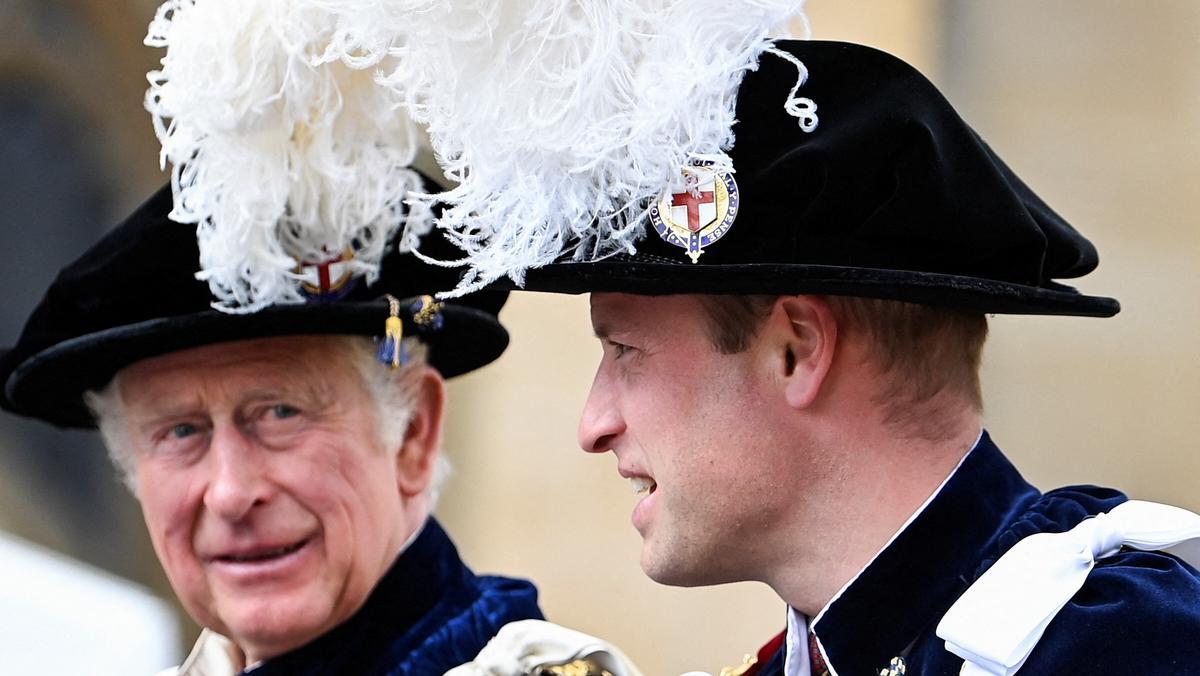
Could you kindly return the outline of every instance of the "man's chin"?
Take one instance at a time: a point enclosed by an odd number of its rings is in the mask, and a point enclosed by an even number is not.
[[[260,603],[241,603],[222,611],[219,621],[209,626],[231,640],[247,655],[248,664],[256,662],[291,651],[310,642],[333,627],[334,623],[328,612],[317,612],[313,605],[294,601],[290,602],[277,600]]]
[[[657,583],[668,586],[688,588],[713,585],[718,583],[707,581],[705,577],[676,569],[649,569],[643,566],[643,570],[650,579]]]
[[[712,560],[697,560],[693,557],[683,556],[678,553],[656,552],[649,548],[648,543],[644,543],[640,563],[644,574],[655,582],[666,586],[683,587],[693,587],[710,586],[742,581],[740,578],[733,578],[712,566]]]
[[[684,587],[702,586],[704,582],[698,581],[699,575],[688,562],[682,560],[678,557],[664,556],[650,550],[648,543],[644,543],[641,560],[641,567],[646,576],[657,583],[669,586]]]

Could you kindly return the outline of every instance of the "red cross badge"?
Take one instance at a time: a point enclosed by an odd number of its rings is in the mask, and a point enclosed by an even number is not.
[[[326,302],[339,300],[353,289],[357,278],[353,273],[350,263],[354,258],[353,250],[347,249],[341,255],[320,261],[303,261],[295,272],[299,276],[302,290],[307,297],[314,300]]]
[[[739,195],[737,186],[732,174],[728,172],[716,172],[709,168],[711,163],[701,163],[684,169],[689,187],[681,192],[666,191],[651,207],[649,213],[650,219],[660,237],[669,243],[684,249],[692,262],[696,263],[706,247],[720,239],[731,227],[738,211]]]

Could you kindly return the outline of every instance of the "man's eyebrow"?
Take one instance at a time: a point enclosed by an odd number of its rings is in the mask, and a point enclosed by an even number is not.
[[[169,421],[194,417],[202,410],[198,402],[190,401],[168,402],[151,410],[140,410],[128,411],[127,416],[128,429],[144,433]]]
[[[601,322],[593,325],[593,333],[595,337],[601,340],[607,339],[611,336],[612,330],[610,326],[606,323]]]
[[[305,377],[293,380],[281,381],[276,383],[263,385],[247,390],[241,397],[241,401],[245,403],[251,403],[275,400],[286,400],[308,406],[327,406],[335,396],[329,384],[323,380],[315,377]]]
[[[285,398],[295,395],[292,390],[284,386],[258,386],[244,392],[240,398],[246,401],[256,401]]]

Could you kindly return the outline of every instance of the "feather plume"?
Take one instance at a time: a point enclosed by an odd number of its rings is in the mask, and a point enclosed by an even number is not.
[[[412,118],[427,125],[435,155],[456,187],[435,197],[447,205],[437,224],[463,249],[470,269],[455,294],[471,291],[505,275],[520,283],[526,270],[561,259],[594,260],[633,249],[646,228],[648,202],[665,188],[685,188],[682,169],[697,158],[714,162],[715,169],[734,170],[726,152],[732,145],[736,93],[745,71],[755,68],[772,30],[802,15],[804,0],[477,0],[431,5],[427,11],[377,24],[372,28],[385,34],[409,31],[388,82],[407,99]],[[794,95],[783,105],[811,128],[815,123],[815,105]],[[415,196],[412,203],[428,205],[434,196]],[[806,77],[802,64],[796,63],[799,83]]]
[[[166,0],[150,25],[145,44],[166,49],[161,69],[151,72],[146,100],[162,150],[161,161],[172,165],[173,220],[197,225],[201,270],[198,276],[209,283],[220,311],[249,313],[271,304],[303,301],[294,271],[301,262],[320,262],[353,247],[355,271],[374,277],[386,243],[404,222],[418,235],[432,220],[425,201],[406,211],[403,198],[421,186],[419,176],[409,168],[417,148],[416,128],[402,107],[409,94],[397,80],[382,88],[376,81],[378,72],[401,72],[397,59],[407,30],[377,31],[373,26],[400,15],[428,11],[429,2],[385,3],[350,0]]]

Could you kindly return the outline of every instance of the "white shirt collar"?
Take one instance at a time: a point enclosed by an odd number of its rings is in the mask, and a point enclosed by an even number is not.
[[[785,638],[785,657],[784,676],[811,676],[811,668],[808,647],[808,620],[803,614],[789,606],[787,618],[787,630]]]

